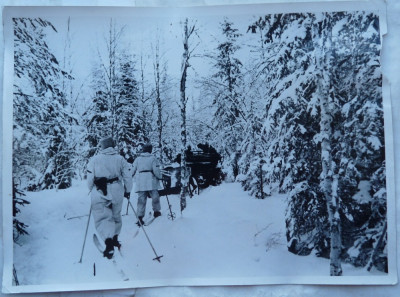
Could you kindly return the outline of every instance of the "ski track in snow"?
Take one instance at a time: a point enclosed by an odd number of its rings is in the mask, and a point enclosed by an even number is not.
[[[168,196],[177,218],[173,221],[167,219],[168,207],[166,198],[161,196],[162,216],[145,228],[158,256],[162,256],[161,263],[154,261],[155,255],[142,230],[134,237],[138,229],[135,217],[130,207],[126,216],[127,203],[125,199],[123,209],[123,226],[120,238],[122,245],[121,254],[116,253],[116,259],[119,266],[130,280],[150,280],[159,279],[170,280],[194,278],[221,278],[329,275],[329,260],[310,256],[297,256],[287,252],[285,234],[285,195],[277,195],[261,200],[250,197],[237,183],[224,183],[217,187],[210,187],[192,198],[187,198],[187,207],[181,215],[178,195]],[[21,210],[20,219],[29,225],[28,231],[31,235],[20,238],[19,244],[14,244],[14,262],[21,285],[67,284],[122,281],[120,273],[111,261],[103,258],[93,243],[94,224],[91,217],[82,262],[79,263],[87,223],[90,203],[86,182],[76,182],[72,188],[65,190],[49,190],[33,193],[27,193],[27,199],[32,203]],[[359,269],[343,264],[344,275],[371,275],[364,269]],[[131,201],[136,210],[136,194],[132,193]],[[152,211],[150,198],[147,202],[146,212]],[[68,219],[75,216],[84,216],[80,218]]]

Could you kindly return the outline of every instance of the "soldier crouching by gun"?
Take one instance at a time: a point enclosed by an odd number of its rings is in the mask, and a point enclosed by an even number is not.
[[[114,247],[120,248],[121,245],[118,239],[122,226],[122,221],[121,212],[124,197],[129,199],[132,186],[132,174],[130,170],[130,166],[124,158],[120,156],[115,148],[115,141],[110,137],[100,140],[101,151],[89,161],[87,168],[87,180],[89,189],[91,192],[91,206],[96,229],[99,234],[105,243],[106,248],[103,254],[105,258],[112,259],[114,252]]]

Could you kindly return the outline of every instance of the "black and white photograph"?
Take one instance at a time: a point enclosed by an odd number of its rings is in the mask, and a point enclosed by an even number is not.
[[[386,29],[386,20],[381,5],[368,3],[364,6],[332,2],[323,6],[314,5],[290,6],[272,4],[184,7],[6,7],[3,12],[5,51],[3,117],[3,214],[4,246],[3,293],[15,293],[176,286],[299,284],[393,284],[397,282],[395,237],[391,108],[381,69],[382,37]]]

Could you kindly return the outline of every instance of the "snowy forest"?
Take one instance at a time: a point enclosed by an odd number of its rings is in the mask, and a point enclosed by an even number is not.
[[[380,59],[381,45],[378,16],[367,11],[346,12],[261,14],[253,16],[181,18],[146,22],[140,41],[132,32],[140,30],[124,19],[103,18],[96,23],[96,32],[88,33],[91,28],[82,28],[84,39],[79,39],[79,18],[14,18],[13,163],[14,241],[29,235],[29,226],[19,217],[32,203],[25,194],[52,189],[60,190],[70,188],[76,180],[84,180],[87,160],[98,152],[100,139],[106,136],[115,138],[119,152],[130,162],[135,159],[141,144],[150,141],[163,167],[178,161],[181,171],[180,211],[184,212],[191,207],[187,189],[190,173],[186,163],[187,149],[196,150],[205,145],[212,147],[222,156],[219,165],[224,183],[236,183],[254,199],[266,201],[276,193],[285,195],[285,221],[287,250],[294,255],[330,258],[330,276],[342,275],[342,262],[388,273],[386,206],[385,146]]]

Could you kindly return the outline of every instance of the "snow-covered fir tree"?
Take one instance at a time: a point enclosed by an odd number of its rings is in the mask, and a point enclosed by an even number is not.
[[[242,82],[242,63],[235,53],[240,49],[237,40],[241,35],[232,22],[225,18],[223,22],[219,25],[222,32],[222,38],[217,45],[213,68],[215,71],[209,84],[210,91],[214,97],[213,101],[214,109],[213,122],[214,130],[217,135],[215,136],[214,143],[219,151],[224,155],[224,167],[227,171],[228,178],[235,180],[239,172],[238,161],[240,157],[240,151],[239,147],[241,140],[241,136],[244,130],[244,121],[246,118],[244,114],[243,95],[240,91],[240,87]]]
[[[318,110],[310,108],[309,104],[316,87],[313,78],[313,70],[308,68],[311,59],[309,52],[312,47],[311,40],[311,28],[312,16],[308,14],[286,14],[282,15],[269,15],[259,19],[250,26],[252,33],[259,33],[258,29],[266,35],[261,39],[266,43],[256,52],[258,61],[252,69],[251,76],[252,85],[261,90],[256,95],[263,103],[263,107],[257,109],[265,112],[259,117],[263,125],[259,129],[259,146],[258,151],[262,152],[262,159],[259,154],[250,153],[246,163],[254,169],[248,171],[242,181],[243,187],[253,193],[259,193],[259,175],[263,176],[263,183],[268,186],[263,192],[278,191],[289,193],[289,204],[287,217],[289,248],[301,254],[308,253],[310,245],[298,242],[292,235],[298,232],[311,237],[315,247],[324,243],[323,228],[315,231],[315,226],[311,221],[320,221],[325,222],[325,212],[319,201],[318,178],[320,169],[318,156],[313,138],[318,129],[318,124],[313,118],[318,115]],[[266,162],[261,167],[260,160]],[[303,218],[309,216],[310,222]],[[314,240],[318,237],[322,240]]]
[[[108,35],[105,41],[106,47],[105,55],[100,54],[100,49],[97,61],[93,61],[92,81],[91,84],[93,93],[91,105],[84,115],[86,122],[87,134],[86,139],[89,143],[90,147],[87,157],[89,158],[94,155],[97,150],[100,139],[106,136],[112,136],[115,140],[121,155],[123,155],[128,161],[132,162],[137,154],[141,144],[148,140],[148,132],[144,123],[149,119],[143,117],[143,113],[140,112],[140,97],[139,84],[136,78],[136,66],[135,57],[129,54],[126,49],[121,48],[120,43],[120,39],[123,34],[123,28],[119,28],[113,19],[111,20],[108,31]]]
[[[72,144],[65,130],[74,121],[67,111],[67,104],[62,89],[62,81],[66,79],[72,79],[72,77],[64,71],[46,43],[46,32],[52,31],[56,33],[56,29],[50,22],[40,19],[14,18],[14,67],[15,71],[14,90],[14,138],[13,143],[14,147],[13,171],[16,178],[21,180],[21,184],[27,186],[31,189],[65,188],[70,186],[73,170],[69,157]]]
[[[21,208],[31,203],[22,197],[26,196],[24,192],[20,189],[20,185],[17,184],[13,178],[13,232],[13,236],[14,241],[18,240],[19,236],[23,235],[27,235],[29,234],[28,229],[29,226],[24,223],[18,218],[18,214],[21,212]]]
[[[87,160],[96,154],[101,138],[105,137],[109,134],[110,128],[108,118],[109,117],[107,96],[104,90],[96,90],[96,92],[92,98],[92,104],[88,110],[83,114],[85,121],[86,131],[85,135],[85,139],[89,144],[89,148],[85,155]]]
[[[146,133],[143,128],[145,119],[140,116],[139,109],[139,92],[138,83],[136,79],[136,67],[134,57],[124,54],[120,62],[119,77],[116,90],[118,98],[117,110],[116,111],[118,136],[117,140],[119,147],[120,154],[126,158],[130,162],[132,162],[136,156],[141,143],[146,142]]]
[[[101,47],[97,49],[97,60],[92,62],[91,88],[92,90],[92,104],[84,114],[85,121],[85,125],[88,131],[86,138],[90,144],[90,148],[87,157],[89,158],[94,155],[97,150],[97,146],[101,138],[108,136],[113,137],[116,141],[118,136],[116,111],[118,106],[118,98],[116,88],[118,81],[117,75],[118,67],[118,45],[123,29],[118,27],[115,20],[111,19],[109,23],[107,35],[104,40],[105,47],[104,54]]]
[[[385,236],[386,208],[386,199],[383,110],[382,101],[382,80],[379,68],[380,41],[379,32],[379,22],[377,16],[369,13],[347,14],[339,14],[341,21],[334,27],[337,42],[341,48],[335,58],[339,62],[335,70],[334,77],[339,82],[334,84],[335,90],[341,101],[341,111],[339,119],[342,124],[343,137],[337,141],[342,144],[337,148],[336,162],[341,163],[339,173],[341,185],[339,192],[342,198],[343,210],[343,229],[347,232],[343,234],[344,250],[349,251],[344,254],[346,260],[364,267],[370,259],[380,237]],[[377,264],[381,270],[385,270],[387,265],[384,255]],[[365,199],[359,199],[362,191],[367,191]],[[377,208],[381,215],[375,216]],[[381,254],[384,247],[380,247]],[[375,175],[379,172],[380,176]]]
[[[321,158],[321,139],[330,139],[330,155],[336,166],[333,170],[331,189],[335,195],[340,219],[340,229],[346,231],[337,238],[342,240],[339,256],[342,260],[365,266],[378,242],[382,242],[379,247],[380,269],[385,261],[384,248],[384,239],[385,215],[385,189],[384,176],[375,192],[369,185],[376,178],[375,171],[384,172],[383,117],[381,94],[381,78],[379,70],[379,30],[376,16],[364,13],[338,13],[325,16],[331,20],[331,44],[325,44],[335,62],[324,65],[326,57],[320,47],[322,35],[327,33],[326,18],[317,23],[314,14],[291,14],[266,16],[250,26],[252,33],[262,29],[265,33],[265,44],[258,67],[254,67],[256,79],[263,79],[269,94],[264,101],[266,111],[260,140],[265,161],[265,183],[289,194],[289,202],[287,212],[287,234],[289,250],[297,254],[308,254],[313,250],[320,256],[329,257],[331,233],[328,209],[320,188]],[[331,127],[324,133],[319,125],[321,118],[320,98],[322,89],[327,89],[330,107]],[[249,170],[242,182],[245,188],[253,193],[258,192],[254,177],[259,173],[259,166],[251,165],[259,162],[257,155],[247,161]],[[374,224],[361,215],[371,206],[373,194],[378,192],[380,209],[379,220],[374,219]],[[314,62],[314,58],[321,59],[318,67],[328,67],[325,80],[317,80],[318,66]],[[366,188],[370,200],[362,203],[354,198]],[[321,87],[321,82],[325,82],[327,87]],[[373,234],[367,231],[369,225]],[[364,230],[356,229],[364,225]]]
[[[265,145],[263,137],[262,124],[262,115],[259,111],[263,108],[258,109],[257,107],[258,103],[264,102],[264,98],[263,94],[256,92],[254,95],[250,89],[247,93],[247,103],[250,105],[247,114],[247,118],[242,140],[240,144],[240,158],[238,161],[238,165],[242,173],[238,175],[237,179],[242,185],[245,190],[250,192],[251,195],[257,198],[264,199],[266,196],[271,194],[270,189],[270,185],[266,183],[265,175],[264,164],[266,163],[263,148]]]
[[[65,105],[57,104],[54,106],[49,106],[45,118],[46,123],[44,131],[46,135],[50,135],[48,147],[46,153],[46,168],[43,175],[39,181],[39,185],[41,189],[57,188],[62,189],[70,187],[72,182],[72,178],[74,174],[75,169],[71,161],[74,154],[74,144],[70,142],[71,138],[66,137],[69,135],[68,126],[74,124],[74,119],[71,118],[69,122],[61,120],[69,117],[69,113],[61,113],[65,107]]]
[[[297,167],[304,167],[299,156],[300,150],[296,149],[297,145],[302,139],[307,128],[307,121],[304,111],[306,109],[305,100],[297,101],[299,96],[308,96],[301,93],[302,85],[307,85],[309,76],[304,74],[304,69],[297,66],[307,62],[308,57],[300,50],[296,51],[296,47],[307,48],[307,32],[298,30],[300,23],[304,22],[307,16],[298,14],[290,15],[273,15],[260,18],[253,24],[249,26],[250,33],[254,34],[261,33],[261,44],[253,49],[257,55],[250,68],[250,86],[246,93],[251,100],[249,122],[247,129],[255,127],[245,133],[247,138],[243,143],[243,157],[241,161],[242,167],[252,166],[258,170],[246,170],[241,179],[244,188],[252,192],[261,194],[257,189],[259,184],[265,184],[269,187],[263,191],[267,194],[271,189],[283,191],[289,190],[295,182],[293,180]],[[284,32],[292,30],[299,32],[295,37]],[[249,140],[253,143],[249,147]]]

